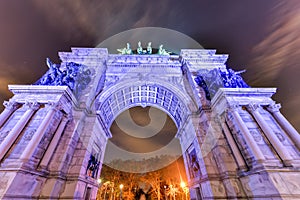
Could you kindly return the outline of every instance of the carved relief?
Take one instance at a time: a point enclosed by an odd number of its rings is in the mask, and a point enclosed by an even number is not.
[[[201,174],[199,162],[197,157],[196,150],[194,149],[192,150],[191,151],[187,153],[188,159],[188,164],[190,167],[189,169],[190,173],[190,177],[192,178],[199,177]]]
[[[225,160],[223,160],[227,157],[229,157],[231,156],[227,153],[225,148],[221,146],[216,147],[218,148],[213,149],[213,155],[218,168],[221,173],[226,171],[226,169]]]
[[[24,140],[27,141],[31,140],[32,137],[36,130],[35,129],[31,129],[31,130],[26,131],[24,135]]]
[[[258,131],[254,130],[250,130],[250,132],[256,142],[259,143],[261,141],[262,137],[260,133]]]
[[[226,179],[228,180],[224,180],[224,183],[226,190],[227,195],[232,197],[233,196],[239,196],[243,195],[243,191],[241,190],[241,186],[239,184],[237,180],[233,179]]]
[[[225,197],[226,195],[224,185],[220,182],[215,181],[211,181],[211,186],[214,196],[220,196]]]
[[[285,182],[289,190],[294,193],[297,191],[299,191],[296,193],[300,194],[300,188],[299,177],[298,175],[292,176],[293,175],[286,177],[283,179],[287,182]]]
[[[108,60],[107,63],[109,65],[122,65],[122,64],[127,66],[136,67],[142,65],[147,65],[145,64],[154,65],[165,65],[169,67],[179,67],[181,66],[181,62],[180,64],[179,59],[173,59],[169,56],[157,55],[141,55],[143,56],[135,55],[110,55]]]
[[[253,175],[249,177],[245,178],[242,179],[245,191],[250,195],[262,195],[273,194],[277,194],[277,191],[271,183],[268,177],[268,174],[264,173],[265,174]]]
[[[4,139],[5,139],[8,134],[9,134],[10,130],[3,130],[5,131],[1,131],[0,134],[0,145],[1,143]]]
[[[1,185],[0,190],[0,196],[2,193],[3,192],[7,189],[5,188],[7,188],[10,177],[1,177],[0,180],[0,187]]]
[[[283,142],[285,140],[284,136],[280,133],[279,132],[275,132],[276,135],[281,142]]]
[[[105,83],[105,87],[107,87],[107,88],[112,86],[118,82],[119,80],[119,76],[113,75],[111,76],[106,76]]]

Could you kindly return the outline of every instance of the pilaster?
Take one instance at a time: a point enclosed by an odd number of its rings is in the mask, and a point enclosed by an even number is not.
[[[5,108],[1,114],[0,115],[0,128],[10,116],[19,106],[19,104],[13,101],[4,101],[3,106],[4,104]]]
[[[254,117],[266,136],[271,143],[274,148],[281,158],[286,166],[290,166],[293,159],[288,153],[273,131],[266,122],[259,112],[260,106],[256,104],[249,104],[247,107],[250,112]]]
[[[37,129],[27,146],[22,154],[20,158],[22,160],[29,160],[39,144],[44,135],[44,134],[47,129],[55,113],[58,110],[57,105],[56,103],[50,103],[46,106],[50,105],[47,111],[47,113],[43,120]]]
[[[40,106],[37,102],[27,102],[23,105],[27,108],[25,112],[18,122],[8,134],[1,144],[0,147],[0,160],[2,160],[7,152],[13,144],[18,137],[20,133],[32,116],[33,114]]]
[[[279,104],[272,104],[268,106],[267,105],[267,110],[272,114],[277,121],[290,137],[296,146],[297,146],[298,150],[300,150],[300,136],[296,129],[292,126],[288,120],[283,116],[279,109],[281,108],[281,105]]]
[[[251,134],[248,128],[245,124],[238,112],[237,110],[239,107],[240,106],[236,104],[234,105],[230,105],[229,110],[232,114],[242,132],[241,134],[245,137],[245,141],[249,147],[250,149],[250,150],[254,156],[254,160],[258,162],[256,163],[263,163],[265,160],[265,158],[257,144]]]

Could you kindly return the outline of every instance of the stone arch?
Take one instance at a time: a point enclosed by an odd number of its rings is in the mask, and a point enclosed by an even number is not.
[[[96,174],[102,170],[94,166],[92,176],[86,172],[91,164],[101,167],[110,134],[109,126],[123,110],[136,106],[154,106],[168,114],[174,121],[178,129],[176,137],[179,139],[188,178],[191,199],[222,199],[275,198],[300,198],[300,185],[296,184],[300,177],[299,135],[279,111],[279,106],[271,98],[277,89],[271,88],[246,88],[237,76],[241,73],[226,69],[227,55],[216,55],[214,50],[183,49],[179,56],[143,55],[111,55],[104,49],[73,48],[71,53],[59,53],[64,66],[73,62],[72,67],[94,69],[96,73],[91,77],[91,82],[87,81],[84,88],[84,95],[75,97],[72,85],[62,86],[60,80],[40,85],[8,86],[14,95],[6,105],[5,109],[0,115],[0,126],[1,130],[0,153],[3,157],[0,161],[0,179],[1,185],[0,198],[5,199],[95,199],[99,185]],[[267,138],[277,156],[269,160],[265,153],[267,146],[259,144],[253,135],[253,127],[261,128],[261,135]],[[201,94],[195,84],[213,94],[210,101],[203,101],[203,106],[197,99]],[[23,143],[19,139],[27,136],[29,129],[35,129],[34,133],[30,133],[30,141]],[[95,107],[86,107],[94,100],[95,90],[97,94]],[[261,111],[267,106],[269,114]],[[289,191],[288,185],[292,185],[295,189]],[[194,164],[194,169],[195,173],[189,170]],[[275,137],[277,132],[281,134],[280,138]],[[246,106],[246,116],[242,110]],[[284,144],[288,139],[291,144]],[[18,108],[22,105],[22,113]],[[251,120],[247,115],[254,116]],[[83,67],[75,63],[82,63]],[[227,78],[230,74],[234,78]],[[26,151],[19,151],[22,147]]]
[[[179,132],[180,130],[187,119],[189,114],[192,112],[191,106],[189,104],[191,100],[188,95],[180,90],[177,86],[173,86],[168,83],[161,84],[161,79],[160,83],[139,81],[133,84],[132,82],[128,83],[121,82],[106,90],[98,99],[96,106],[97,113],[105,127],[108,132],[111,125],[118,115],[127,109],[137,106],[145,107],[148,106],[152,106],[157,108],[163,111],[169,115],[174,122],[178,129]]]

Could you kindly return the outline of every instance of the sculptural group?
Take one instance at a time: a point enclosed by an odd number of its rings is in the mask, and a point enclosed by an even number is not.
[[[117,49],[118,53],[124,55],[128,55],[135,54],[135,52],[139,55],[149,55],[153,54],[152,43],[150,42],[148,42],[147,47],[144,49],[142,46],[142,44],[139,40],[138,45],[136,51],[132,50],[130,44],[128,43],[127,42],[126,47],[119,49]],[[170,55],[171,52],[169,52],[165,49],[164,49],[162,44],[160,44],[157,53],[159,55]]]

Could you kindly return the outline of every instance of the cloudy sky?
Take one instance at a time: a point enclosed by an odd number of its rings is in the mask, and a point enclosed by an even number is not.
[[[70,51],[70,47],[94,47],[109,37],[126,30],[142,27],[162,27],[178,31],[191,37],[205,48],[216,49],[218,53],[225,53],[230,55],[228,66],[236,70],[247,69],[247,72],[243,74],[245,80],[253,87],[278,87],[278,92],[273,98],[283,105],[282,111],[293,124],[300,130],[300,36],[300,1],[296,0],[283,1],[275,0],[250,0],[246,1],[234,0],[219,1],[213,0],[176,1],[172,0],[157,1],[123,0],[105,1],[51,0],[18,0],[6,1],[2,0],[0,6],[0,101],[7,100],[11,95],[7,89],[7,84],[30,84],[36,81],[47,69],[45,61],[46,57],[50,57],[55,62],[59,62],[57,51]]]

